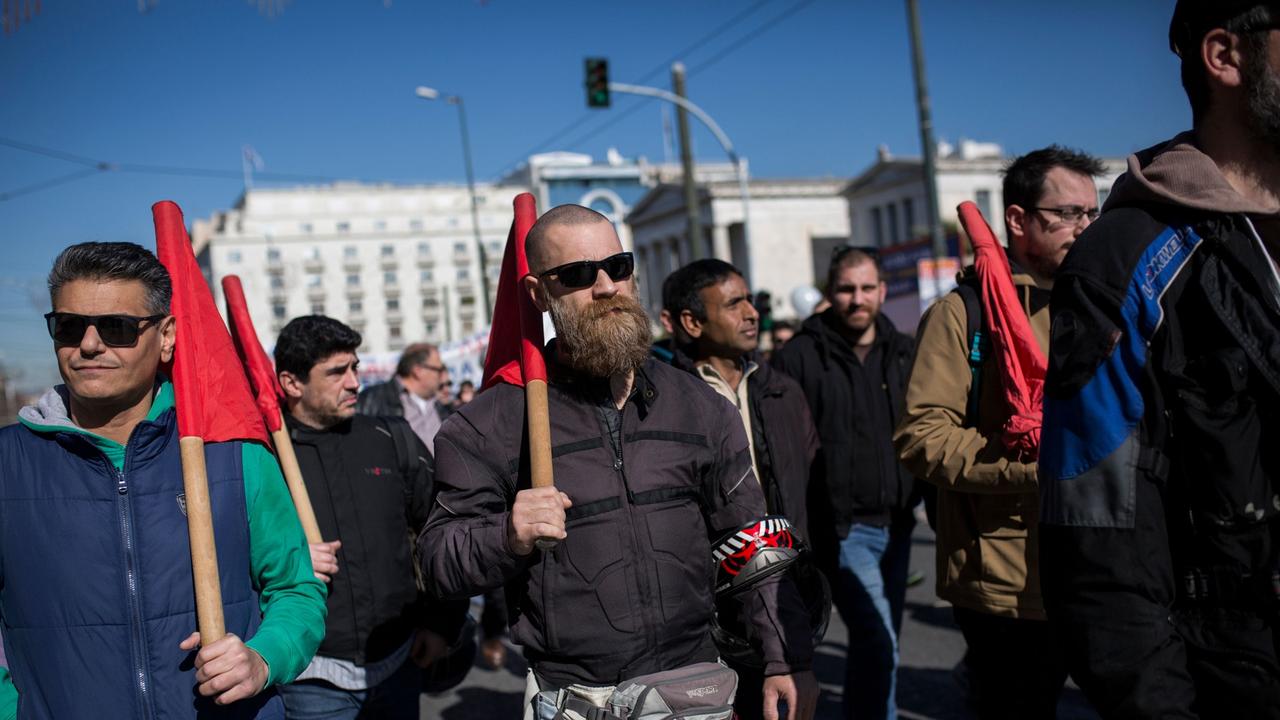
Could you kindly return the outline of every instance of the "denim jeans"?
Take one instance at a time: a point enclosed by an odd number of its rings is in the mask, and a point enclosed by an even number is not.
[[[898,649],[880,564],[889,543],[889,528],[855,523],[840,544],[837,576],[833,589],[833,600],[849,631],[849,636],[843,704],[846,718],[896,718],[895,690]]]
[[[364,720],[373,718],[391,720],[418,720],[420,708],[421,675],[413,661],[406,661],[402,667],[377,686],[364,690],[345,690],[323,681],[305,680],[282,686],[278,689],[285,706],[286,720]]]

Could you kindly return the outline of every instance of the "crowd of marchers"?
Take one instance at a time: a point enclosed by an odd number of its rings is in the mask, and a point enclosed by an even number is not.
[[[1021,155],[1004,170],[1005,251],[966,270],[908,336],[881,312],[887,288],[875,247],[840,247],[831,255],[822,305],[797,327],[778,327],[768,348],[746,276],[724,260],[695,260],[662,280],[661,341],[637,298],[635,264],[606,217],[576,204],[551,208],[529,229],[523,245],[529,269],[514,292],[551,318],[556,337],[544,347],[554,487],[532,487],[525,392],[509,382],[454,397],[437,347],[410,346],[389,382],[360,391],[357,331],[319,314],[293,319],[275,340],[275,367],[290,436],[323,541],[308,543],[271,450],[254,442],[217,442],[205,447],[227,636],[202,644],[197,627],[173,384],[163,371],[176,349],[171,277],[151,252],[130,243],[84,243],[64,249],[50,270],[48,327],[63,380],[0,432],[0,619],[7,667],[0,669],[0,718],[418,718],[420,692],[458,682],[477,653],[500,665],[510,642],[528,661],[525,720],[811,719],[820,692],[811,666],[833,605],[849,630],[842,705],[847,718],[893,718],[911,535],[920,509],[936,533],[936,594],[951,605],[968,650],[953,674],[977,718],[1052,718],[1068,676],[1104,718],[1280,718],[1280,454],[1280,317],[1280,8],[1274,2],[1180,0],[1169,30],[1194,118],[1192,130],[1135,154],[1100,208],[1096,158],[1055,144]],[[479,628],[467,613],[474,596],[486,597]]]

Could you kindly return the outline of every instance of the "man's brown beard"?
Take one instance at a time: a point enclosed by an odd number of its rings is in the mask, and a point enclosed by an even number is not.
[[[583,311],[574,311],[562,298],[548,298],[549,311],[556,329],[558,351],[563,362],[576,371],[592,377],[604,378],[638,369],[649,355],[652,341],[649,319],[639,302],[629,295],[618,294],[611,298],[592,301]]]

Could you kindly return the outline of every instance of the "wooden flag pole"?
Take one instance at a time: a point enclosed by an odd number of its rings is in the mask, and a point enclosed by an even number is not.
[[[323,541],[305,483],[303,479],[298,461],[288,433],[288,429],[281,411],[279,429],[271,433],[272,438],[285,480],[293,500],[297,514],[309,544],[319,544]]]
[[[197,436],[187,436],[179,439],[191,554],[198,625],[201,645],[205,647],[225,636],[225,626],[221,594],[220,581],[204,452],[204,440]]]
[[[545,380],[533,379],[525,382],[527,421],[530,455],[531,484],[533,488],[554,487],[550,432],[548,388]],[[545,551],[553,550],[558,544],[558,540],[553,538],[539,538],[535,543],[536,547]]]

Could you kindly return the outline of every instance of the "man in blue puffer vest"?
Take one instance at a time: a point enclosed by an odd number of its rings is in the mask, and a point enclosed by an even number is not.
[[[20,413],[20,423],[0,430],[0,616],[8,668],[0,668],[0,718],[265,718],[283,715],[273,686],[291,681],[312,657],[324,632],[325,588],[314,576],[305,539],[274,460],[266,448],[248,441],[211,444],[205,448],[227,632],[225,638],[199,648],[172,386],[158,370],[174,353],[175,323],[168,311],[172,287],[166,270],[149,251],[129,243],[81,243],[63,251],[48,277],[53,311],[46,316],[63,382]]]

